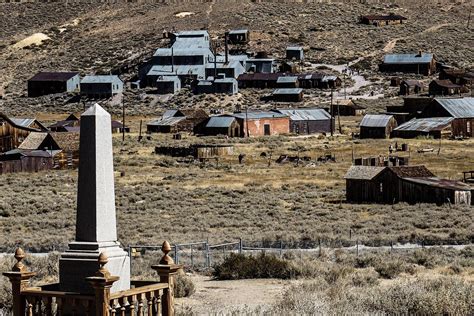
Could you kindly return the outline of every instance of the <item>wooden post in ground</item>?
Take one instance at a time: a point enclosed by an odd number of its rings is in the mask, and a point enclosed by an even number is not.
[[[95,276],[89,277],[85,279],[90,283],[94,290],[95,296],[96,316],[107,316],[109,315],[110,290],[113,284],[114,283],[119,280],[119,276],[112,276],[108,270],[105,267],[108,261],[108,257],[102,252],[99,256],[98,263],[100,267]]]
[[[182,269],[182,265],[175,264],[172,258],[167,254],[172,250],[169,244],[166,240],[162,246],[162,250],[164,255],[158,265],[153,265],[152,268],[157,271],[160,278],[160,283],[168,283],[168,288],[164,290],[162,300],[162,316],[174,316],[174,282],[175,276],[180,269]]]
[[[12,267],[12,271],[6,272],[2,274],[11,281],[13,303],[12,312],[13,316],[21,316],[25,315],[25,300],[21,296],[21,292],[28,287],[29,281],[36,273],[28,271],[22,262],[25,257],[24,251],[19,247],[15,252],[14,256],[17,261],[17,263]]]

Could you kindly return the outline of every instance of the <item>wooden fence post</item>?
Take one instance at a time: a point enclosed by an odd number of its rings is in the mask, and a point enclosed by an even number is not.
[[[17,248],[14,256],[17,261],[15,265],[12,267],[12,271],[3,273],[10,281],[12,286],[13,308],[12,310],[13,316],[21,316],[25,315],[25,300],[21,296],[21,292],[28,287],[29,281],[36,273],[28,271],[22,262],[25,257],[25,253],[21,248]]]
[[[239,238],[239,254],[242,254],[243,243],[242,238]]]
[[[108,258],[105,253],[101,252],[99,256],[98,261],[100,267],[95,276],[89,277],[86,278],[86,281],[90,283],[94,290],[95,296],[96,316],[109,316],[110,300],[110,290],[114,282],[119,280],[119,276],[112,276],[108,270],[105,267],[108,261]]]
[[[171,250],[170,244],[166,240],[162,246],[162,250],[164,255],[158,265],[153,265],[152,268],[157,271],[160,278],[160,283],[168,283],[168,288],[164,290],[163,294],[162,303],[162,316],[174,316],[174,280],[178,270],[182,269],[182,265],[175,264],[172,258],[168,254]]]

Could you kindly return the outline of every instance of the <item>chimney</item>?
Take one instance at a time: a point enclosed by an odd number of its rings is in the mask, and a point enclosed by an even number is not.
[[[229,49],[228,48],[228,40],[229,32],[225,32],[225,64],[229,63],[228,62]]]
[[[424,52],[420,49],[417,56],[415,57],[422,57],[423,53]]]

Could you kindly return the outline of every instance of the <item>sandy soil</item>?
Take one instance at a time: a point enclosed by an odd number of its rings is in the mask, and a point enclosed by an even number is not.
[[[26,47],[34,44],[37,45],[41,45],[43,41],[50,39],[50,37],[43,33],[36,33],[14,44],[13,47],[18,49]]]
[[[233,308],[247,306],[250,310],[260,306],[268,306],[275,302],[283,292],[293,281],[289,281],[273,279],[231,280],[233,281],[217,281],[213,280],[209,277],[198,275],[192,275],[191,277],[196,287],[196,292],[191,297],[178,299],[176,301],[177,308],[189,307],[199,314],[205,314],[211,312],[227,311]]]

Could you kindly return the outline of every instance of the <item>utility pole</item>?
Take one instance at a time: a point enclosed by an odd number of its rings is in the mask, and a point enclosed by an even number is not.
[[[248,118],[248,106],[246,106],[245,117],[245,121],[246,129],[247,137],[250,137],[249,133]]]
[[[331,136],[333,136],[334,128],[334,124],[333,107],[333,91],[335,90],[331,89],[331,99],[330,110],[330,114],[331,120],[330,121],[331,125],[330,123],[331,129]]]
[[[122,144],[125,140],[125,105],[123,99],[122,100]]]

